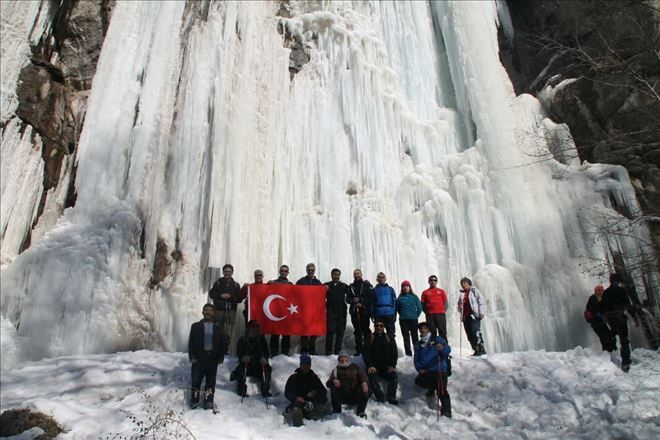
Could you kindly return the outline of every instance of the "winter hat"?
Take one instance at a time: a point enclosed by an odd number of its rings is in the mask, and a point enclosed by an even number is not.
[[[401,288],[405,287],[403,286],[409,286],[407,287],[411,288],[411,284],[408,280],[404,280],[401,284]]]
[[[300,356],[300,364],[311,364],[312,360],[310,356],[306,353],[302,353]]]
[[[351,356],[350,355],[347,351],[343,350],[339,353],[339,354],[337,358],[338,362],[342,357],[346,357],[350,360],[349,361],[351,360]]]

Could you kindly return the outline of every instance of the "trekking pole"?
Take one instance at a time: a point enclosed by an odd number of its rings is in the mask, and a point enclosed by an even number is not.
[[[355,311],[356,309],[356,314],[358,322],[358,337],[361,342],[363,337],[362,333],[360,312],[360,308],[359,308],[356,303]],[[362,344],[360,344],[360,350],[358,348],[357,340],[355,341],[356,347],[356,353],[360,351],[361,352]]]
[[[265,367],[266,366],[262,364],[262,374],[263,384],[262,386],[265,390],[266,386]],[[267,390],[264,394],[266,406],[267,411],[269,409],[268,398],[268,392]]]
[[[247,368],[248,362],[246,362],[244,366],[243,387],[244,386],[246,386],[247,378]],[[242,393],[241,400],[241,404],[242,404],[246,395],[246,390]]]
[[[462,357],[462,331],[461,318],[459,314],[459,353],[459,357]]]

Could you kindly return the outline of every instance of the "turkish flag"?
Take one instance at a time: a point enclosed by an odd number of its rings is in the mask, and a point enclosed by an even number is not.
[[[325,286],[316,286],[281,284],[272,284],[253,284],[249,286],[248,298],[249,306],[249,320],[255,320],[259,321],[262,333],[269,334],[305,336],[326,335],[326,291]]]

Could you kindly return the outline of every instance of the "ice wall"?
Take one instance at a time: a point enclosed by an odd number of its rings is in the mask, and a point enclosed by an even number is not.
[[[455,303],[459,278],[469,275],[488,298],[488,318],[483,321],[487,350],[560,349],[594,341],[579,317],[592,285],[600,280],[579,268],[580,255],[603,260],[607,255],[591,229],[599,222],[596,211],[618,216],[609,206],[611,196],[623,204],[635,202],[626,175],[619,168],[533,158],[565,129],[546,120],[537,101],[529,96],[516,97],[498,57],[496,2],[292,2],[292,18],[277,17],[277,2],[117,2],[101,53],[79,148],[76,203],[49,233],[5,267],[2,274],[2,312],[16,327],[23,358],[146,347],[183,350],[190,322],[198,318],[206,297],[203,282],[205,269],[232,262],[241,283],[258,267],[274,278],[279,263],[290,264],[293,279],[303,275],[306,262],[315,262],[324,281],[333,267],[342,268],[346,282],[356,266],[371,280],[382,270],[395,288],[406,278],[420,295],[428,275],[435,272]],[[312,59],[290,80],[289,54],[277,24],[307,44]],[[154,284],[150,268],[164,257],[170,265],[166,278]],[[450,341],[459,337],[458,317],[453,308],[448,315]],[[157,254],[157,242],[167,244],[166,254]],[[182,258],[168,256],[176,248]]]

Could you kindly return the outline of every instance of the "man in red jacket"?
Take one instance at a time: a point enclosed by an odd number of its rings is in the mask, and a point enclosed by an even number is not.
[[[443,339],[447,340],[446,320],[446,312],[448,304],[448,300],[446,291],[437,287],[437,283],[438,279],[436,275],[431,275],[428,280],[429,284],[429,288],[423,291],[421,298],[422,306],[426,316],[426,320],[433,336],[440,335]]]

